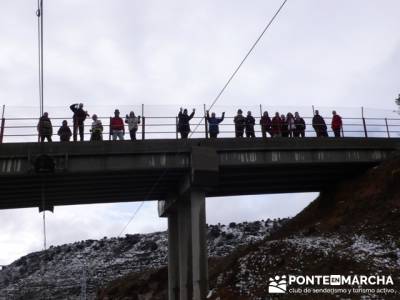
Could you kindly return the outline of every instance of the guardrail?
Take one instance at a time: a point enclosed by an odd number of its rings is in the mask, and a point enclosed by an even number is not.
[[[343,117],[342,137],[375,137],[388,138],[400,136],[400,118],[353,118]],[[0,127],[0,143],[5,142],[37,141],[38,137],[37,126],[38,118],[5,118],[3,114]],[[178,118],[174,116],[142,116],[137,133],[138,139],[150,139],[155,138],[178,139],[179,135],[177,130]],[[198,129],[193,133],[193,137],[209,138],[208,128],[208,124],[206,119],[202,117],[194,117],[191,121],[191,129]],[[219,137],[234,137],[235,133],[233,120],[234,116],[226,116],[224,120],[219,126],[220,132]],[[53,136],[56,136],[57,131],[63,120],[67,120],[72,131],[72,117],[66,118],[57,117],[51,119],[53,126]],[[110,132],[110,117],[99,116],[99,119],[102,120],[104,129],[102,138],[111,139]],[[312,125],[312,116],[303,117],[306,123],[305,137],[315,137],[316,135]],[[90,136],[91,121],[87,120],[84,126],[84,136]],[[256,118],[255,130],[256,136],[261,137],[261,126],[258,124],[260,117]],[[333,132],[330,127],[331,119],[325,118],[328,129],[329,136],[333,136]],[[129,131],[126,129],[125,138],[129,140]],[[84,140],[90,140],[88,137]]]

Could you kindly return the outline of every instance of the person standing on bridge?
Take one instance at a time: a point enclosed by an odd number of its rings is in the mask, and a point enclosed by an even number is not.
[[[52,142],[52,141],[51,137],[53,132],[52,124],[48,116],[48,113],[46,112],[45,111],[42,117],[41,116],[38,123],[37,128],[39,134],[40,140],[40,142],[44,142],[44,141],[46,138],[48,142]]]
[[[295,115],[294,120],[295,126],[294,137],[300,137],[304,138],[305,137],[305,133],[306,125],[304,119],[300,117],[299,113],[297,112],[295,112]]]
[[[255,119],[252,115],[251,111],[248,111],[245,119],[246,137],[249,137],[254,138],[255,136],[255,132],[254,128],[255,124]]]
[[[273,118],[271,122],[271,136],[274,137],[281,137],[281,129],[282,125],[281,123],[281,119],[279,115],[279,112],[276,112],[274,117]]]
[[[262,137],[265,138],[267,137],[267,132],[272,138],[272,133],[271,128],[272,122],[269,116],[267,111],[264,111],[264,112],[260,120],[261,129],[262,133]]]
[[[57,133],[60,137],[60,141],[63,142],[69,142],[72,135],[71,129],[69,128],[67,120],[63,120],[62,122],[62,126],[59,129]]]
[[[90,132],[91,132],[91,136],[90,140],[93,141],[102,141],[103,139],[103,134],[102,136],[103,131],[103,127],[102,123],[98,118],[96,114],[93,114],[92,119],[93,120]]]
[[[283,137],[287,137],[289,136],[289,132],[288,125],[286,118],[284,114],[282,114],[281,117],[281,136]]]
[[[315,114],[312,120],[312,125],[316,133],[317,137],[328,137],[327,128],[326,124],[322,116],[319,115],[319,111],[317,110],[315,110]]]
[[[341,116],[338,115],[334,109],[332,112],[333,118],[332,116],[331,126],[332,129],[334,133],[335,138],[336,137],[341,137],[342,121],[342,120]]]
[[[110,133],[112,136],[113,141],[117,140],[117,137],[120,140],[124,140],[125,129],[123,120],[120,116],[120,112],[117,108],[114,112],[114,117],[110,118]]]
[[[70,105],[70,109],[74,112],[73,119],[73,140],[77,142],[77,134],[79,129],[80,141],[84,141],[84,122],[87,116],[88,118],[89,116],[88,112],[83,110],[83,103],[78,104],[78,103]]]
[[[209,130],[210,138],[217,138],[217,137],[219,133],[219,124],[223,121],[225,116],[225,112],[223,112],[221,118],[217,118],[215,112],[211,113],[211,118],[209,115],[209,111],[207,111],[206,114],[206,119],[209,125]]]
[[[125,122],[126,123],[128,124],[129,134],[130,132],[130,139],[133,140],[131,141],[136,140],[136,133],[138,129],[138,124],[140,124],[140,116],[136,117],[134,112],[132,110],[129,115],[126,115]]]
[[[188,114],[188,110],[181,107],[179,112],[178,115],[178,121],[177,130],[180,134],[182,139],[186,139],[188,136],[191,130],[190,131],[190,126],[189,121],[193,118],[195,113],[195,108],[189,116]]]
[[[243,137],[245,126],[246,120],[241,109],[240,108],[237,112],[237,114],[234,118],[235,130],[235,137]]]
[[[288,127],[288,135],[289,137],[293,137],[294,136],[295,126],[295,122],[293,114],[290,112],[288,113],[287,114],[286,119]]]

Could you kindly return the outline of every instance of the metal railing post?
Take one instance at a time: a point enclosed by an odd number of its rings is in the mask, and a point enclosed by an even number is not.
[[[367,130],[365,118],[364,117],[362,118],[364,130],[365,136],[365,138],[368,138]]]
[[[385,122],[387,133],[388,138],[390,138],[390,133],[388,124],[387,119],[388,118],[385,118]]]
[[[209,136],[208,129],[208,123],[206,115],[206,106],[207,105],[203,104],[204,116],[205,132],[205,137],[207,140]]]
[[[142,115],[142,140],[146,139],[145,138],[145,116]]]
[[[364,107],[361,107],[362,118],[363,124],[364,129],[365,137],[368,138],[367,129],[366,122],[364,116]]]
[[[176,127],[175,125],[176,140],[177,139],[179,138],[178,133],[178,117],[175,117],[176,125],[175,123]]]
[[[3,143],[4,130],[5,122],[4,113],[5,109],[5,105],[3,105],[2,110],[1,128],[0,129],[0,143]]]
[[[262,106],[262,104],[259,105],[260,113],[260,117],[264,116],[263,115]]]

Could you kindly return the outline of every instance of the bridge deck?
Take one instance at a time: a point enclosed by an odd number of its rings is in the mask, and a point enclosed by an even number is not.
[[[218,170],[219,180],[217,185],[206,189],[207,197],[252,194],[318,191],[335,182],[357,174],[385,159],[400,147],[400,139],[362,138],[320,139],[313,138],[297,139],[280,138],[274,139],[257,139],[211,139],[118,141],[63,143],[10,143],[0,145],[0,209],[31,207],[38,207],[43,201],[52,205],[64,205],[153,200],[165,199],[168,194],[175,191],[186,175],[190,173],[192,147],[203,147],[215,149],[218,155]],[[37,157],[44,154],[50,156],[56,165],[53,173],[37,173],[34,166]]]

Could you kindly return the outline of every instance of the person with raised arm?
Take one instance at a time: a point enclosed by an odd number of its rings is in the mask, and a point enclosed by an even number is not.
[[[215,113],[213,111],[211,114],[211,118],[209,115],[209,111],[207,111],[206,114],[206,119],[209,125],[209,130],[210,138],[217,138],[217,137],[219,133],[219,124],[223,121],[225,116],[225,112],[223,112],[221,118],[217,118]]]
[[[77,104],[72,104],[70,107],[71,111],[74,113],[73,118],[73,140],[77,142],[77,134],[79,130],[80,140],[81,141],[85,140],[84,139],[84,122],[87,117],[90,117],[87,111],[83,110],[83,103],[75,103]]]
[[[177,130],[180,134],[182,139],[186,139],[188,136],[191,130],[190,131],[190,126],[189,121],[193,118],[195,113],[195,108],[189,116],[188,114],[188,110],[181,107],[179,112],[178,115],[178,121]]]

